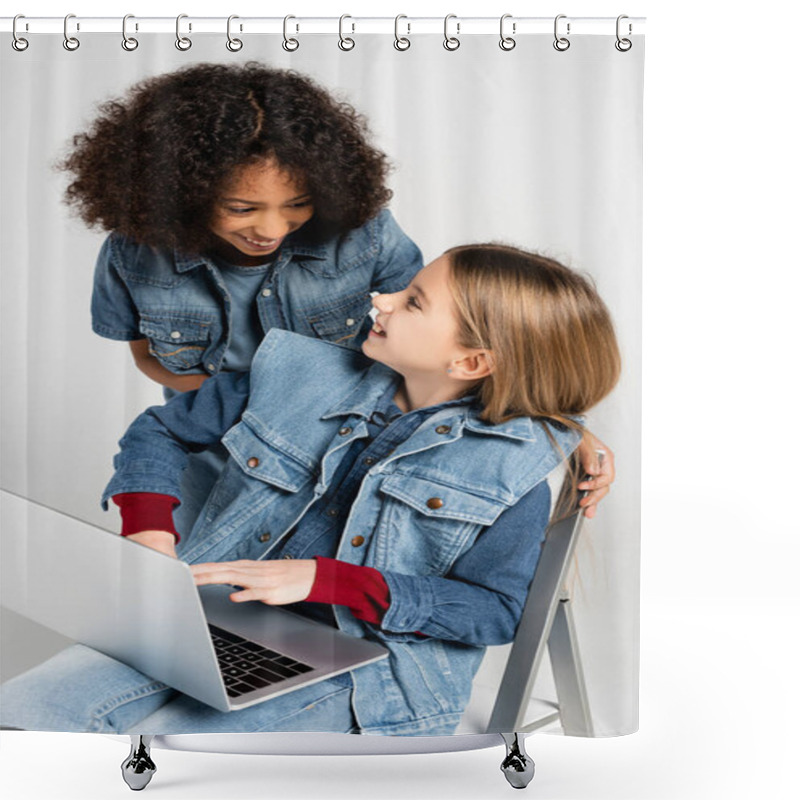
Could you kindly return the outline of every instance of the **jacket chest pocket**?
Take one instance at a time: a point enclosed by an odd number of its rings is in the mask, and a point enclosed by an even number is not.
[[[384,498],[376,541],[376,559],[380,561],[382,567],[398,571],[412,571],[416,574],[445,575],[457,557],[472,543],[483,528],[492,524],[507,506],[498,500],[425,478],[394,474],[385,479],[379,488]]]
[[[204,357],[211,343],[213,326],[213,316],[184,316],[173,314],[165,315],[141,312],[139,326],[140,330],[148,339],[149,350],[169,371],[178,372],[202,366]]]
[[[313,495],[315,472],[261,436],[243,420],[227,432],[222,441],[230,457],[204,508],[202,533],[198,538],[204,539],[203,546],[192,551],[192,558],[208,558],[208,545],[216,546],[224,539],[227,543],[212,552],[214,558],[224,560],[245,557],[239,550],[248,550],[254,547],[263,551],[276,544],[277,540],[300,516]]]
[[[370,297],[365,293],[360,293],[333,304],[307,312],[306,317],[308,323],[317,337],[340,344],[355,346],[364,338],[360,336],[371,307]]]

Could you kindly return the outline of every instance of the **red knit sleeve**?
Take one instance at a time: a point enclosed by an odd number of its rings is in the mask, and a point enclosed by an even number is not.
[[[128,536],[146,530],[156,530],[170,532],[175,536],[176,543],[181,539],[175,528],[172,513],[173,509],[179,505],[178,499],[169,495],[139,492],[141,493],[122,493],[113,497],[113,502],[119,507],[122,520],[121,536]]]
[[[316,557],[317,566],[316,577],[307,601],[348,607],[357,619],[379,625],[390,604],[390,594],[389,589],[381,573],[374,568],[354,565],[335,559]]]

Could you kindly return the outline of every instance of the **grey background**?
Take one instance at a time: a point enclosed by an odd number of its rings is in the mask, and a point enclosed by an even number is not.
[[[125,344],[101,339],[91,333],[88,307],[94,259],[102,237],[68,216],[60,200],[63,182],[50,168],[71,136],[91,119],[96,103],[117,95],[138,79],[192,62],[257,59],[312,74],[368,116],[377,141],[393,159],[394,214],[430,260],[451,244],[492,239],[539,249],[591,274],[615,315],[625,363],[624,378],[613,396],[592,414],[590,425],[617,453],[618,479],[598,519],[587,526],[574,579],[580,637],[596,728],[602,736],[632,731],[637,725],[640,418],[641,112],[643,42],[623,57],[613,47],[613,36],[575,36],[568,54],[554,52],[550,37],[528,37],[525,48],[502,54],[494,37],[468,37],[456,53],[444,52],[440,37],[416,37],[411,51],[398,54],[382,36],[361,36],[353,53],[339,53],[335,36],[320,36],[290,57],[273,36],[237,55],[227,53],[219,36],[197,37],[189,53],[176,52],[171,35],[148,37],[148,47],[128,54],[119,47],[119,36],[86,36],[78,53],[64,52],[60,36],[42,36],[25,54],[2,49],[3,114],[0,207],[2,222],[2,487],[114,530],[117,516],[100,511],[97,498],[109,475],[117,440],[130,420],[145,406],[161,399],[157,387],[135,371]],[[3,652],[12,673],[42,656],[21,620],[3,618]]]

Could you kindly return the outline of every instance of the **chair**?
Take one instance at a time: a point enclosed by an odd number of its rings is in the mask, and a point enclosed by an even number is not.
[[[248,734],[223,734],[153,736],[131,735],[131,752],[122,765],[123,777],[130,787],[138,790],[146,786],[156,769],[150,754],[150,747],[211,752],[278,754],[282,753],[319,754],[412,753],[477,749],[496,745],[499,734],[506,745],[506,756],[500,767],[509,783],[516,788],[525,788],[533,778],[536,765],[524,749],[524,735],[559,720],[565,734],[588,737],[594,735],[569,595],[565,583],[585,517],[576,506],[568,516],[552,522],[548,529],[515,638],[509,654],[490,718],[483,733],[443,737],[356,737],[345,734]],[[532,721],[526,721],[531,693],[546,650],[550,657],[558,701],[553,711]],[[551,484],[560,481],[562,494],[565,490],[564,471]],[[276,737],[281,739],[276,750]]]

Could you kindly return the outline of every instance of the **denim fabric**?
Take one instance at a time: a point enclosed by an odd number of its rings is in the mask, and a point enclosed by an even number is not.
[[[336,623],[348,633],[381,641],[390,649],[390,659],[353,671],[353,706],[359,728],[366,733],[433,735],[453,731],[468,700],[472,678],[486,646],[512,639],[530,577],[549,508],[549,495],[543,492],[529,540],[514,548],[492,538],[492,528],[500,515],[516,506],[578,443],[576,433],[548,425],[552,445],[543,422],[523,417],[495,426],[481,420],[474,406],[455,405],[434,412],[385,458],[368,468],[349,513],[335,557],[379,569],[389,585],[392,601],[379,629],[355,619],[347,609],[335,607]],[[241,414],[241,420],[222,438],[231,456],[193,531],[189,548],[181,556],[190,562],[272,557],[305,514],[326,492],[351,443],[368,435],[367,420],[396,374],[351,350],[274,329],[267,335],[253,362],[246,409],[247,384],[226,375],[205,383],[200,391],[144,413],[129,429],[115,462],[117,470],[103,498],[122,492],[147,491],[179,495],[180,474],[188,451],[211,443]],[[481,550],[480,570],[474,582],[464,580],[457,571],[475,547]],[[204,425],[193,425],[193,413]]]
[[[33,731],[162,734],[193,733],[312,731],[350,733],[356,727],[351,706],[352,680],[347,673],[233,713],[222,712],[184,695],[116,660],[82,645],[76,645],[68,648],[43,664],[4,683],[0,689],[0,724]]]
[[[162,251],[133,241],[118,234],[111,234],[101,248],[96,266],[92,302],[93,330],[104,337],[127,341],[148,338],[150,350],[167,369],[178,374],[215,373],[232,368],[224,361],[232,339],[230,294],[224,279],[224,270],[210,258]],[[370,291],[393,292],[404,288],[422,266],[421,254],[415,244],[403,233],[389,211],[384,210],[361,227],[339,237],[324,239],[315,234],[314,219],[285,239],[271,268],[266,272],[257,297],[258,320],[264,332],[276,327],[359,348],[369,329]]]

